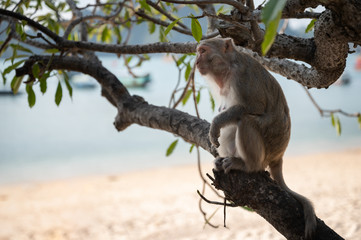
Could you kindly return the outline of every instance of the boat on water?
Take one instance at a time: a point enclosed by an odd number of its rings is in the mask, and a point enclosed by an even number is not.
[[[23,93],[19,92],[16,94],[14,94],[12,90],[2,89],[0,91],[0,96],[18,96],[22,94]]]
[[[134,77],[132,76],[128,76],[118,77],[118,78],[122,84],[126,87],[131,88],[144,88],[151,82],[151,78],[150,74],[145,74],[147,75]],[[70,81],[72,86],[79,89],[91,89],[96,88],[98,84],[97,84],[96,80],[89,76],[84,74],[75,74],[71,76]]]
[[[151,78],[150,74],[145,74],[147,75],[134,77],[130,76],[122,77],[118,77],[120,81],[125,87],[132,88],[144,88],[151,82]]]

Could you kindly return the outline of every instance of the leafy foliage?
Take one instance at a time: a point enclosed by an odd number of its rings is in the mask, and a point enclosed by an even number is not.
[[[282,11],[285,5],[286,1],[287,0],[269,0],[265,6],[262,10],[262,21],[265,25],[266,28],[265,31],[264,39],[261,46],[262,48],[262,54],[265,55],[271,47],[275,39],[275,37],[277,33],[277,29],[282,15]]]

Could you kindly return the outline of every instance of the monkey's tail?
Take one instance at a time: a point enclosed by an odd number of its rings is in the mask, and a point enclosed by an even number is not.
[[[283,189],[289,193],[297,200],[302,204],[304,212],[305,226],[305,238],[308,239],[312,239],[315,233],[317,225],[317,222],[313,206],[311,202],[305,197],[289,189],[285,182],[283,177],[282,166],[283,160],[281,159],[277,164],[270,166],[270,168],[271,174],[274,180],[278,182],[278,183]]]

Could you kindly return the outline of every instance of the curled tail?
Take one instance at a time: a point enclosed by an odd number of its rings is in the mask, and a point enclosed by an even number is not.
[[[273,178],[283,189],[289,193],[297,200],[302,204],[304,212],[305,226],[305,238],[308,239],[312,239],[315,233],[317,225],[317,222],[313,206],[311,202],[305,197],[289,189],[284,180],[282,170],[282,166],[283,160],[281,159],[277,164],[270,166],[270,168],[271,174]]]

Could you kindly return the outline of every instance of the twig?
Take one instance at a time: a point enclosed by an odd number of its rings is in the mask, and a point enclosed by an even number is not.
[[[216,190],[207,182],[203,176],[201,168],[200,159],[200,155],[199,146],[196,146],[197,152],[197,161],[198,171],[203,183],[202,186],[202,194],[197,190],[198,193],[203,196],[205,193],[205,189],[206,185],[210,186],[210,188],[218,194]],[[202,198],[200,198],[198,203],[199,209],[202,214],[206,224],[207,224],[214,228],[218,228],[218,226],[211,224],[207,218],[207,213],[203,210],[202,203]]]
[[[109,16],[95,15],[91,15],[77,18],[70,23],[65,31],[63,35],[63,37],[67,39],[68,37],[68,36],[74,27],[80,23],[89,20],[96,19],[100,19],[106,21],[108,21],[113,18],[117,16],[121,10],[123,8],[119,8],[115,13]]]
[[[196,97],[195,82],[194,78],[196,66],[196,62],[195,62],[191,71],[190,78],[190,79],[192,83],[192,92],[194,103],[194,105],[197,117],[200,118],[200,115],[198,109],[197,101]]]
[[[3,43],[0,48],[0,56],[3,50],[4,49],[5,49],[8,44],[11,40],[13,36],[14,33],[12,29],[9,34]]]
[[[308,89],[305,87],[303,87],[303,88],[313,104],[319,112],[322,117],[331,117],[331,115],[335,113],[339,113],[345,116],[350,117],[358,117],[360,116],[360,112],[356,113],[348,113],[340,109],[329,110],[323,109],[321,108],[310,93]]]
[[[223,202],[224,206],[224,209],[223,207],[224,212],[223,210],[224,216],[224,227],[226,228],[227,227],[226,224],[226,212],[227,200],[228,199],[224,198],[224,204]]]
[[[251,27],[252,33],[254,38],[255,46],[254,48],[256,52],[261,53],[261,46],[263,39],[263,35],[261,31],[257,21],[255,20],[251,20],[250,23],[251,23]],[[253,11],[254,9],[254,4],[253,0],[247,0],[247,6],[249,7],[250,11]]]
[[[57,43],[59,44],[62,40],[63,39],[47,28],[31,19],[21,14],[14,12],[9,11],[4,9],[0,9],[0,15],[3,15],[8,16],[12,18],[14,18],[18,20],[23,20],[27,22],[27,24],[39,30],[48,36],[52,39]]]
[[[213,201],[209,200],[198,191],[200,190],[197,190],[198,195],[206,202],[210,204],[217,205],[232,207],[240,207],[238,206],[237,205],[232,203],[228,203]]]
[[[86,6],[82,7],[77,7],[77,9],[82,10],[83,10],[89,7],[98,7],[110,5],[114,5],[123,4],[121,3],[100,3],[96,4],[87,4]]]
[[[170,3],[181,4],[219,4],[221,3],[230,5],[234,7],[240,11],[241,13],[245,13],[249,10],[248,7],[244,6],[243,4],[236,1],[230,0],[188,0],[161,0],[161,1]]]
[[[212,176],[207,173],[206,174],[206,175],[213,183],[215,180]]]
[[[177,20],[173,17],[173,16],[160,7],[159,8],[158,3],[154,3],[150,0],[146,0],[147,5],[148,4],[165,16],[170,20],[173,21]],[[189,28],[185,25],[179,21],[178,20],[177,25],[178,25],[187,30],[189,30]]]
[[[145,13],[141,8],[140,10],[136,11],[135,10],[135,14],[154,23],[162,26],[167,27],[171,24],[167,22],[150,16]],[[178,28],[180,27],[175,26],[171,29],[177,31],[184,34],[192,36],[192,32],[188,29]]]

